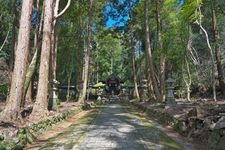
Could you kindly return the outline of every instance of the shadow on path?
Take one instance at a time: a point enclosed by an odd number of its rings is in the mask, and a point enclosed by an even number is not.
[[[80,120],[70,127],[64,132],[57,136],[47,141],[42,141],[42,144],[37,145],[36,149],[45,149],[47,150],[52,149],[65,150],[69,149],[80,150],[103,150],[107,149],[136,150],[143,150],[148,149],[155,150],[166,149],[176,150],[183,149],[182,147],[171,139],[164,133],[155,127],[149,122],[145,119],[137,116],[131,113],[126,111],[121,105],[117,104],[110,104],[105,106],[104,106],[100,113],[95,118],[96,114],[92,114]]]

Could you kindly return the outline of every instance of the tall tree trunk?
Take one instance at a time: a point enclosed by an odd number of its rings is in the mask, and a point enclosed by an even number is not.
[[[83,88],[81,97],[79,101],[80,103],[84,103],[85,104],[86,95],[87,93],[88,82],[89,66],[90,58],[91,42],[91,28],[92,16],[93,0],[90,0],[89,11],[88,17],[87,34],[87,43],[86,50],[84,58],[84,73],[83,84]]]
[[[30,82],[27,92],[25,96],[25,104],[32,104],[33,102],[33,97],[32,92],[33,94],[32,90],[33,92],[32,87],[32,82]]]
[[[53,4],[54,8],[54,18],[52,26],[51,43],[50,60],[50,68],[49,70],[50,74],[49,78],[50,82],[50,87],[51,89],[49,95],[50,95],[49,104],[49,109],[57,109],[57,104],[56,99],[58,99],[56,92],[56,86],[57,82],[56,77],[56,68],[57,56],[58,42],[58,38],[56,28],[57,17],[58,18],[64,14],[69,7],[71,2],[71,0],[68,0],[67,3],[66,7],[59,13],[58,14],[60,0],[55,0]]]
[[[197,21],[196,19],[196,22],[199,26],[200,28],[204,33],[206,37],[206,40],[208,48],[209,48],[212,62],[212,66],[211,67],[212,69],[211,74],[212,80],[213,96],[214,101],[217,101],[216,88],[215,70],[215,64],[214,53],[210,43],[208,33],[202,25],[202,18],[201,7],[199,5],[199,0],[196,0],[198,7],[197,6],[198,13],[195,14],[199,14],[199,17]]]
[[[145,35],[145,47],[146,53],[145,51],[146,55],[146,62],[145,60],[146,66],[145,64],[146,68],[145,67],[147,74],[146,78],[147,76],[148,84],[147,82],[149,97],[151,99],[156,100],[156,97],[154,92],[153,85],[152,81],[151,74],[149,59],[147,52],[147,50],[149,46],[148,44],[147,46],[147,43],[150,39],[147,40],[147,38],[149,38],[146,32]],[[146,21],[148,20],[145,20],[145,31],[148,30],[149,30],[148,27],[148,23]],[[146,17],[148,17],[148,12],[146,12],[147,11],[149,10],[145,10],[145,16]]]
[[[18,37],[18,44],[17,49],[15,52],[15,57],[14,70],[12,74],[12,79],[10,93],[6,106],[4,110],[1,114],[0,119],[4,119],[4,121],[12,121],[18,119],[19,116],[20,118],[20,107],[23,91],[23,85],[25,78],[26,69],[26,65],[28,57],[29,47],[30,34],[31,16],[32,10],[33,0],[23,0],[22,5],[21,16],[20,21],[20,25]]]
[[[12,45],[11,49],[10,58],[10,71],[12,75],[14,64],[15,53],[16,43],[16,0],[13,0],[12,5],[12,17],[13,21],[12,28],[12,42],[11,46]]]
[[[219,86],[221,91],[224,96],[225,94],[225,84],[223,79],[224,75],[222,66],[221,61],[221,48],[220,48],[218,43],[217,43],[220,37],[219,38],[219,34],[217,30],[216,19],[215,4],[215,0],[211,0],[211,3],[212,7],[211,5],[212,17],[212,27],[213,37],[213,41],[215,44],[215,54],[216,64],[218,75]]]
[[[51,89],[49,95],[50,95],[49,100],[51,104],[49,109],[56,109],[57,104],[56,103],[57,95],[55,90],[52,90],[56,88],[55,81],[56,83],[56,67],[57,49],[58,39],[56,31],[56,23],[57,19],[56,18],[53,20],[52,29],[51,40],[51,44],[50,61],[50,77],[49,75],[50,87]],[[54,3],[54,17],[57,16],[59,7],[59,0],[56,0]]]
[[[186,56],[185,58],[186,72],[187,76],[184,75],[184,70],[183,73],[183,78],[186,86],[187,94],[187,100],[190,101],[191,101],[191,88],[192,80],[191,75],[189,62],[188,61]],[[183,68],[185,68],[184,66]]]
[[[88,32],[87,45],[85,49],[86,49],[85,52],[84,60],[83,75],[82,74],[83,78],[83,86],[81,98],[79,99],[79,103],[83,103],[84,105],[86,98],[88,80],[89,66],[90,56],[89,41],[89,31]],[[89,30],[89,27],[88,28],[87,30]]]
[[[55,87],[56,75],[56,53],[57,49],[56,40],[56,19],[53,19],[52,27],[51,40],[51,48],[50,52],[49,69],[49,95],[48,99],[49,99],[48,109],[52,110],[53,109],[57,109],[56,106],[56,100],[54,99],[56,95],[56,91],[53,89],[57,88]],[[59,0],[57,0],[53,2],[53,18],[58,14],[59,4]]]
[[[135,59],[135,55],[133,52],[132,57],[132,61],[133,75],[134,89],[134,97],[138,99],[139,100],[140,100],[139,89],[138,91],[137,77],[136,64]]]
[[[49,65],[51,46],[51,35],[52,31],[53,13],[53,6],[54,0],[45,0],[44,9],[44,20],[43,35],[42,42],[41,57],[40,64],[39,77],[37,94],[36,101],[33,107],[33,110],[31,116],[37,117],[35,118],[38,119],[39,119],[46,116],[48,113],[47,106],[48,108],[48,94],[49,70]]]
[[[165,73],[166,59],[163,53],[162,55],[161,53],[160,58],[160,87],[161,101],[164,101],[165,99]]]
[[[152,53],[150,39],[150,35],[149,28],[148,23],[149,25],[148,18],[148,0],[145,0],[145,13],[144,11],[145,15],[145,42],[147,57],[148,67],[148,71],[149,79],[151,79],[154,92],[153,94],[154,94],[157,100],[160,100],[161,98],[157,83],[156,79],[154,75],[154,69],[152,57]]]
[[[33,99],[33,84],[32,80],[37,66],[38,57],[39,53],[39,47],[38,45],[39,37],[41,33],[42,29],[43,15],[43,10],[41,14],[41,20],[37,19],[36,24],[34,36],[34,46],[32,52],[29,52],[33,54],[33,56],[31,60],[28,68],[26,74],[26,76],[24,84],[23,98],[21,103],[21,107],[23,107],[25,104],[27,99],[29,103],[31,103]],[[37,0],[36,2],[36,6],[38,12],[39,10],[39,0]],[[39,23],[40,21],[40,25]]]
[[[21,104],[22,108],[25,104],[26,96],[28,92],[28,91],[28,90],[32,90],[33,89],[28,86],[32,86],[31,83],[31,81],[32,79],[36,68],[38,55],[37,52],[38,54],[38,50],[37,48],[34,54],[30,64],[27,70],[24,83],[23,96],[23,98],[21,102]],[[33,94],[32,93],[32,91],[29,91],[30,92],[29,94]]]
[[[161,4],[160,0],[156,0],[156,14],[157,30],[157,47],[160,52],[160,69],[159,73],[160,89],[161,101],[164,101],[165,99],[165,65],[166,61],[165,56],[163,52],[163,43],[161,35],[162,28],[161,19]]]
[[[67,96],[66,99],[67,97],[67,102],[69,102],[71,100],[70,93],[71,79],[72,75],[72,71],[69,71],[68,79],[67,86],[68,86],[67,89]]]

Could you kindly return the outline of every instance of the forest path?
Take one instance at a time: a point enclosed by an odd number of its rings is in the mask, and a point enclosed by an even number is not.
[[[154,149],[152,150],[169,149],[174,150],[183,149],[181,145],[177,143],[167,136],[166,134],[155,127],[146,119],[136,115],[124,107],[128,107],[117,104],[109,104],[102,107],[101,112],[96,112],[84,117],[68,128],[62,133],[57,136],[47,140],[41,141],[37,144],[30,147],[29,149],[42,149],[51,150],[49,149],[67,150],[71,149],[78,150],[101,150],[112,149],[131,150],[135,150]]]

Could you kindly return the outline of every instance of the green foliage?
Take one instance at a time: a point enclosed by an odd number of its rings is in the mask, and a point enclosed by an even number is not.
[[[18,140],[19,140],[21,145],[25,145],[27,142],[27,135],[28,133],[26,128],[22,128],[22,130],[21,128],[17,134]]]
[[[10,0],[0,0],[0,34],[0,47],[1,47],[3,43],[7,36],[7,33],[9,33],[8,37],[5,44],[3,48],[0,52],[0,57],[4,57],[7,61],[10,59],[10,55],[12,46],[12,27],[13,23],[12,12],[12,1]],[[20,7],[19,1],[16,7],[16,11],[18,12]],[[15,28],[17,31],[17,26]]]
[[[96,47],[92,53],[92,58],[95,63],[94,66],[94,68],[96,68],[94,73],[98,73],[100,79],[104,79],[108,77],[112,72],[120,76],[121,75],[122,67],[123,64],[121,63],[123,59],[122,56],[123,51],[123,47],[121,42],[121,38],[119,34],[117,35],[118,34],[113,35],[112,33],[105,31],[103,31],[96,35],[95,39]],[[97,69],[98,66],[98,71]]]
[[[58,46],[57,63],[57,79],[63,85],[68,84],[69,79],[72,86],[82,80],[82,73],[84,61],[84,53],[86,49],[85,45],[87,40],[87,26],[90,16],[92,21],[91,28],[91,54],[89,80],[90,84],[103,80],[109,76],[112,72],[124,79],[125,84],[131,84],[133,74],[131,57],[135,56],[137,67],[137,73],[139,82],[147,77],[146,72],[145,44],[144,15],[144,5],[143,1],[136,1],[130,12],[123,11],[123,7],[129,4],[129,1],[125,1],[125,5],[121,5],[116,1],[93,1],[93,10],[89,15],[90,6],[87,0],[78,0],[71,3],[68,10],[57,23]],[[206,87],[210,87],[210,78],[209,61],[210,56],[206,46],[205,38],[201,33],[199,27],[193,23],[201,17],[202,23],[208,32],[212,42],[211,4],[211,0],[185,0],[183,4],[179,5],[176,0],[165,0],[160,2],[161,32],[163,47],[159,49],[157,38],[156,7],[155,1],[149,4],[149,22],[151,41],[151,45],[153,53],[153,61],[157,76],[159,72],[159,60],[162,53],[166,58],[166,73],[173,72],[177,79],[179,87],[184,87],[181,75],[185,72],[184,63],[184,57],[190,57],[187,48],[187,46],[190,36],[192,40],[192,45],[198,54],[201,64],[190,63],[191,76],[193,79],[193,89],[201,84]],[[12,3],[8,0],[0,0],[0,44],[2,44],[8,31],[10,33],[6,44],[0,53],[0,57],[5,57],[8,61],[12,47]],[[122,16],[129,12],[129,19],[123,31],[116,29],[105,29],[104,9],[109,3],[120,12]],[[215,1],[215,6],[217,21],[217,29],[220,34],[220,38],[213,46],[218,44],[222,50],[225,48],[225,30],[224,26],[225,18],[225,14],[223,10],[225,3],[224,1]],[[0,85],[0,92],[7,96],[9,89],[9,84]],[[17,23],[19,18],[20,1],[17,1],[16,9],[17,11]],[[65,6],[67,1],[62,1],[60,4],[60,11]],[[222,65],[225,65],[224,51],[222,51]],[[202,13],[200,17],[198,8],[201,5]],[[115,17],[119,14],[114,14],[110,12],[110,16]],[[33,39],[33,31],[31,37],[31,44]],[[192,27],[192,36],[189,32]]]
[[[185,0],[185,1],[182,7],[181,12],[184,17],[188,20],[192,21],[192,22],[196,21],[197,18],[198,20],[199,15],[197,10],[199,6],[200,7],[202,4],[202,0]]]
[[[180,126],[181,122],[180,120],[174,118],[170,123],[170,125],[176,128],[178,128]]]
[[[0,93],[6,96],[8,93],[10,89],[10,86],[7,84],[1,84],[0,87]]]
[[[101,82],[98,82],[98,83],[93,86],[97,88],[100,87],[104,87],[106,85]]]
[[[87,40],[87,25],[88,21],[89,3],[88,1],[77,1],[72,3],[68,10],[68,12],[64,15],[65,23],[58,26],[59,42],[58,47],[57,70],[57,78],[60,82],[62,84],[67,84],[67,83],[70,77],[71,83],[71,84],[75,84],[81,80],[84,58],[85,44]],[[92,24],[93,28],[91,29],[94,31],[91,31],[93,36],[91,39],[92,43],[93,50],[95,46],[93,38],[94,40],[95,31],[93,30],[98,30],[100,22],[100,18],[101,10],[104,5],[105,4],[101,1],[94,1],[93,4],[93,9],[91,15]],[[92,70],[91,67],[90,70]],[[90,75],[92,74],[91,72]]]
[[[7,47],[4,47],[3,51],[0,52],[0,57],[2,57],[7,60],[9,58],[9,54],[8,54],[6,50],[5,52],[5,48]]]
[[[7,150],[7,148],[5,147],[7,147],[5,142],[0,141],[0,149],[3,150]]]
[[[7,141],[0,141],[0,150],[22,150],[22,147],[18,146],[17,147],[15,142]]]
[[[72,96],[68,96],[67,94],[66,99],[68,101],[70,101],[72,98]]]

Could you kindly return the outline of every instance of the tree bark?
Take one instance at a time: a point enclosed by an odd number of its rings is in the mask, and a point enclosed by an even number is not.
[[[51,43],[50,60],[49,73],[50,73],[49,77],[49,81],[50,83],[49,88],[51,89],[49,95],[49,102],[50,106],[49,108],[50,110],[54,109],[58,109],[55,107],[57,106],[55,97],[54,96],[56,95],[56,91],[54,90],[53,89],[57,88],[55,87],[56,77],[56,69],[57,47],[58,42],[57,44],[56,26],[56,22],[57,20],[53,18],[52,30],[51,37]],[[53,5],[54,9],[54,13],[53,11],[54,17],[58,14],[59,4],[59,0],[56,0]]]
[[[35,29],[34,38],[34,48],[33,46],[34,53],[31,61],[27,70],[26,77],[24,83],[23,98],[21,104],[22,108],[25,104],[25,102],[28,97],[30,97],[32,100],[33,98],[33,83],[32,81],[35,71],[37,67],[37,62],[39,61],[38,59],[40,55],[40,51],[39,42],[42,29],[43,21],[43,10],[41,14],[40,24],[37,23],[40,21],[37,21]],[[37,0],[36,3],[37,10],[39,10],[39,0]],[[27,94],[27,93],[32,94],[29,96]],[[31,85],[32,87],[30,87]],[[29,91],[30,90],[32,91]]]
[[[148,0],[145,0],[145,13],[144,11],[145,15],[145,39],[146,53],[148,54],[146,54],[148,62],[148,71],[149,79],[151,79],[154,92],[153,94],[154,94],[157,100],[160,100],[161,98],[157,83],[156,79],[154,75],[154,70],[152,57],[152,53],[150,39],[150,35],[148,23],[149,23],[148,20]]]
[[[50,93],[50,103],[53,104],[48,106],[50,106],[49,109],[57,109],[56,106],[57,106],[56,102],[57,96],[56,91],[52,89],[56,89],[56,85],[55,85],[57,81],[56,80],[56,68],[57,56],[58,42],[58,38],[56,29],[56,25],[57,19],[63,15],[69,7],[71,3],[71,0],[68,0],[66,7],[59,13],[58,12],[59,8],[59,4],[60,0],[55,0],[53,4],[54,8],[54,15],[52,27],[51,42],[50,62],[50,74],[49,78],[50,82],[50,87],[51,89],[49,95]]]
[[[133,54],[132,58],[132,62],[133,74],[134,90],[134,98],[137,98],[135,99],[140,100],[139,90],[138,89],[137,79],[136,64],[135,59],[135,55],[133,52],[132,56]]]
[[[66,5],[64,9],[59,13],[58,13],[59,0],[57,0],[56,3],[57,4],[58,2],[58,6],[54,8],[56,8],[56,11],[54,12],[57,12],[54,16],[54,19],[57,19],[63,15],[69,7],[71,3],[71,0],[68,0]]]
[[[43,16],[43,10],[41,14],[40,24],[38,24],[39,21],[36,22],[35,32],[34,37],[34,46],[32,52],[29,53],[34,53],[27,70],[25,79],[24,84],[23,98],[21,104],[22,108],[25,104],[27,102],[25,101],[30,99],[29,103],[33,101],[33,89],[32,84],[33,84],[32,80],[37,66],[38,58],[40,52],[39,47],[39,39],[41,32],[42,28]],[[37,0],[36,3],[37,10],[39,11],[39,0]]]
[[[71,100],[70,93],[71,79],[72,75],[72,71],[70,71],[68,76],[68,80],[67,85],[68,86],[67,89],[67,96],[66,99],[67,97],[67,102],[69,102]]]
[[[30,104],[34,103],[33,102],[33,97],[32,92],[33,94],[32,89],[32,82],[30,82],[27,92],[25,98],[25,105]]]
[[[201,16],[202,18],[201,7],[199,6],[199,2],[200,1],[196,0],[198,7],[197,9],[199,14],[199,18],[200,19],[196,20],[196,22],[199,26],[200,28],[204,33],[206,37],[206,40],[208,48],[209,48],[212,62],[212,73],[211,71],[212,80],[213,96],[214,101],[217,101],[216,89],[216,85],[215,72],[215,64],[214,53],[210,43],[208,33],[202,25],[202,20]]]
[[[89,12],[88,17],[87,34],[87,43],[86,50],[84,58],[84,68],[83,72],[84,70],[83,87],[82,94],[80,100],[79,98],[79,103],[81,103],[85,104],[86,102],[85,103],[86,98],[88,83],[89,66],[90,58],[91,42],[91,30],[92,14],[90,14],[94,12],[92,12],[93,4],[93,0],[90,0]]]
[[[164,101],[165,99],[165,65],[166,61],[164,53],[162,52],[163,48],[163,43],[161,35],[162,28],[161,21],[161,8],[160,4],[161,4],[160,0],[156,0],[156,14],[157,30],[157,47],[160,52],[160,70],[159,74],[160,88],[161,101]]]
[[[160,87],[161,101],[165,101],[165,73],[166,59],[163,53],[162,55],[161,53],[160,58]]]
[[[13,121],[17,119],[21,116],[20,111],[20,107],[23,91],[23,84],[25,79],[25,75],[26,71],[29,48],[30,33],[31,17],[32,10],[33,0],[23,0],[22,5],[21,16],[20,21],[20,25],[18,37],[18,44],[17,49],[15,52],[15,57],[14,70],[12,74],[12,79],[10,93],[6,106],[4,110],[1,114],[0,119],[4,119],[4,121]]]
[[[38,53],[37,55],[38,51],[37,47],[36,50],[29,66],[26,73],[24,84],[23,94],[23,98],[21,102],[21,106],[24,106],[25,104],[26,96],[29,88],[31,89],[29,90],[33,89],[28,86],[33,86],[30,84],[36,68]],[[31,93],[30,94],[33,92],[31,90]]]
[[[215,44],[215,57],[217,70],[218,74],[218,78],[220,90],[221,91],[224,96],[225,94],[225,84],[223,79],[224,75],[222,66],[221,61],[221,48],[220,48],[218,43],[217,43],[220,37],[219,38],[219,34],[217,30],[216,18],[215,5],[215,0],[211,0],[211,3],[212,7],[211,5],[212,17],[212,27],[213,37],[213,41]]]
[[[54,0],[45,0],[44,15],[44,21],[43,34],[42,43],[41,56],[40,65],[39,78],[38,85],[37,96],[36,101],[33,107],[33,110],[31,115],[32,117],[36,117],[36,119],[39,119],[46,116],[48,113],[48,94],[49,88],[48,90],[49,78],[49,65],[51,46],[51,35],[52,31],[53,15],[53,6]]]
[[[12,44],[10,56],[10,69],[12,75],[14,64],[15,53],[16,43],[16,0],[13,0],[12,5],[12,17],[13,21],[12,30]]]
[[[191,88],[192,80],[191,75],[189,62],[188,61],[186,56],[185,58],[186,72],[187,75],[186,78],[183,71],[183,77],[187,90],[186,88],[187,92],[187,99],[190,103],[191,99]]]
[[[89,66],[90,56],[90,50],[88,44],[89,46],[89,40],[90,40],[89,38],[90,34],[89,36],[89,31],[88,32],[87,45],[86,47],[84,59],[83,75],[83,86],[81,98],[79,99],[79,103],[83,103],[84,105],[86,98],[88,79]],[[87,29],[88,31],[89,29],[89,28]]]

